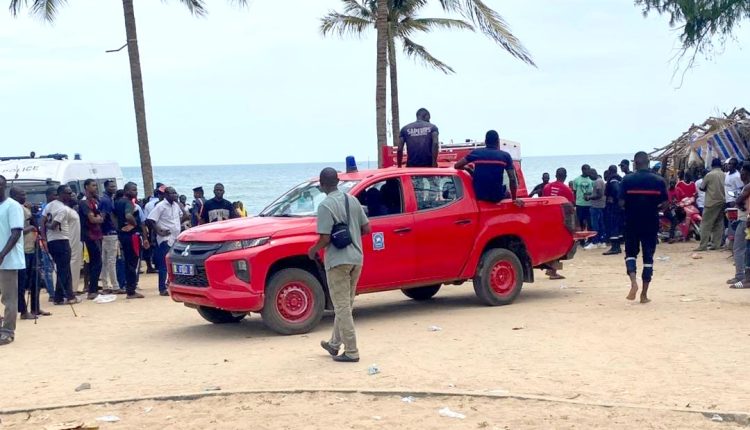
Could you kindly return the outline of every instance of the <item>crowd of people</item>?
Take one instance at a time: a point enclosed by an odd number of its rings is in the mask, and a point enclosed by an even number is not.
[[[242,203],[224,200],[224,186],[219,183],[214,186],[214,197],[206,200],[202,187],[193,188],[194,200],[188,205],[186,195],[179,195],[174,188],[158,183],[152,195],[139,201],[136,183],[128,182],[119,191],[115,180],[104,181],[104,190],[100,193],[98,182],[93,179],[84,180],[84,192],[77,196],[67,184],[46,189],[46,203],[36,206],[27,201],[25,191],[18,187],[9,187],[5,178],[0,175],[0,242],[6,245],[0,252],[0,298],[4,307],[0,331],[0,346],[14,341],[17,318],[32,319],[52,314],[41,307],[40,291],[47,291],[50,302],[56,305],[72,305],[82,302],[81,294],[94,301],[100,294],[123,294],[128,299],[139,299],[145,297],[137,291],[142,262],[146,263],[147,273],[158,273],[158,288],[161,296],[168,296],[166,257],[181,231],[194,226],[248,215]],[[82,273],[84,291],[79,291]]]
[[[94,301],[100,292],[126,295],[127,299],[144,298],[137,292],[141,261],[145,261],[148,273],[158,273],[159,294],[168,297],[166,257],[181,231],[189,227],[248,215],[242,203],[224,200],[225,186],[216,183],[211,200],[204,197],[203,187],[194,188],[192,205],[173,188],[159,183],[151,196],[139,202],[137,184],[130,182],[118,191],[115,181],[106,181],[101,195],[96,180],[85,180],[85,194],[77,197],[67,185],[46,190],[47,203],[37,210],[27,203],[24,190],[12,187],[6,197],[7,181],[0,175],[0,243],[6,243],[0,252],[0,297],[5,310],[0,332],[0,346],[13,341],[17,312],[23,320],[51,314],[40,308],[39,291],[42,285],[55,305],[80,303],[77,289],[82,266],[87,298]],[[702,216],[699,251],[733,249],[736,275],[728,281],[732,288],[750,288],[750,230],[746,224],[750,190],[750,162],[745,162],[739,172],[737,159],[713,160],[709,171],[679,172],[677,180],[669,180],[658,162],[652,167],[645,151],[634,155],[634,172],[627,158],[600,174],[585,163],[579,176],[569,182],[566,168],[557,168],[553,182],[547,172],[528,197],[564,197],[574,206],[584,250],[608,248],[603,255],[621,255],[624,246],[626,272],[632,284],[626,299],[634,301],[640,290],[640,303],[649,303],[648,291],[653,275],[654,255],[659,240],[660,218],[669,220],[668,242],[675,242],[675,227],[683,220],[678,202],[693,198]],[[337,362],[359,362],[352,310],[355,293],[364,260],[361,236],[370,232],[369,221],[359,201],[339,191],[337,170],[328,167],[320,173],[320,188],[327,196],[317,209],[317,231],[320,237],[307,253],[311,259],[317,259],[321,250],[326,249],[325,268],[335,314],[332,337],[320,344]],[[517,207],[523,207],[512,157],[500,148],[499,134],[492,129],[486,133],[484,148],[475,149],[454,165],[456,169],[470,170],[475,198],[495,204],[509,198]],[[403,127],[398,144],[397,163],[400,168],[407,147],[406,167],[437,167],[438,128],[430,122],[430,112],[420,108],[415,122]],[[560,279],[561,262],[549,262],[546,267],[549,278]],[[724,215],[728,209],[737,209],[738,218],[730,223]],[[637,277],[637,259],[640,253],[643,264],[640,286]]]

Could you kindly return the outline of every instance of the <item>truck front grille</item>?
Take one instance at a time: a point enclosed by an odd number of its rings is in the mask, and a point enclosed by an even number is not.
[[[195,265],[195,276],[174,275],[173,283],[177,285],[193,287],[197,287],[204,288],[208,287],[208,281],[206,273],[205,267],[201,265]]]

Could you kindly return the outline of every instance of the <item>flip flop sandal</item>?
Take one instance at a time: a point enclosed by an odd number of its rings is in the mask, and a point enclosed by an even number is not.
[[[735,289],[744,289],[750,287],[750,285],[746,286],[740,281],[730,286],[730,288]]]
[[[548,275],[550,280],[560,280],[567,279],[564,276],[557,274],[555,275]]]

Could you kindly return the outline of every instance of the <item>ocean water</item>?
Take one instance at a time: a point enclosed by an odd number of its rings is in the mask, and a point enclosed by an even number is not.
[[[175,188],[179,194],[185,194],[192,202],[192,188],[203,185],[207,199],[213,197],[213,185],[220,181],[225,187],[225,198],[231,201],[242,201],[250,214],[257,214],[279,196],[294,186],[316,176],[324,167],[332,167],[341,170],[345,169],[343,160],[339,162],[323,163],[246,165],[200,166],[172,166],[154,167],[155,182],[161,182]],[[540,183],[542,174],[548,172],[554,181],[554,174],[557,168],[564,167],[568,170],[568,181],[580,175],[581,164],[589,164],[601,174],[611,164],[617,165],[624,158],[632,159],[632,154],[613,154],[608,155],[547,156],[522,158],[522,167],[529,189]],[[139,167],[124,167],[123,172],[125,179],[139,184],[139,193],[143,195],[141,172]],[[367,169],[367,163],[359,163],[359,169]]]

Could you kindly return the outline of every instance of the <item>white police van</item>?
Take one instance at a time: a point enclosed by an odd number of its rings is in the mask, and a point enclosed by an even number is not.
[[[124,179],[121,168],[115,161],[84,161],[79,159],[69,160],[66,154],[52,154],[52,155],[33,157],[0,157],[0,175],[5,177],[9,188],[14,186],[24,189],[27,194],[27,201],[33,204],[40,204],[46,202],[45,193],[47,188],[66,184],[77,194],[84,192],[84,181],[90,178],[96,180],[99,185],[100,194],[104,192],[104,183],[107,179],[116,181],[118,188],[122,188],[124,184]]]

